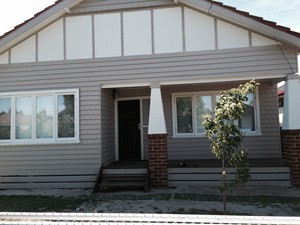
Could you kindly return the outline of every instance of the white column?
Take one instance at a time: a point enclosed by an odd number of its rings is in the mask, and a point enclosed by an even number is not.
[[[149,118],[148,134],[165,134],[167,133],[165,119],[162,99],[160,85],[158,84],[152,84],[151,87],[150,107]]]
[[[300,75],[296,73],[297,74],[292,74],[287,76],[285,84],[284,102],[283,117],[283,124],[282,129],[285,130],[295,130],[300,129]]]

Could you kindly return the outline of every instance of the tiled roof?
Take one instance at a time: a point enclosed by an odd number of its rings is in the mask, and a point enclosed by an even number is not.
[[[283,95],[285,91],[285,85],[281,85],[283,86],[279,86],[277,89],[278,96],[279,95]]]
[[[15,28],[5,33],[1,36],[0,35],[0,39],[6,36],[14,31],[20,27],[26,24],[32,20],[37,17],[41,14],[54,6],[60,2],[65,1],[63,0],[57,0],[55,3],[47,7],[41,11],[35,14],[33,14],[35,15],[22,23],[14,27]]]
[[[211,2],[212,2],[222,7],[232,11],[236,13],[249,18],[266,25],[276,29],[283,32],[290,34],[299,38],[300,38],[300,33],[293,31],[290,28],[278,25],[274,22],[263,19],[263,17],[260,17],[252,15],[248,12],[242,11],[237,9],[237,8],[229,6],[217,1],[211,0],[205,0]]]

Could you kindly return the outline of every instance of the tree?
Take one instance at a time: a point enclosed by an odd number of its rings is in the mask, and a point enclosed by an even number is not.
[[[212,153],[216,156],[217,159],[221,161],[222,165],[220,188],[221,193],[223,197],[224,211],[226,213],[226,199],[228,190],[236,186],[242,185],[251,179],[249,166],[247,160],[248,155],[247,153],[247,149],[242,146],[242,142],[244,138],[244,132],[240,130],[237,124],[237,121],[242,118],[243,114],[245,111],[245,106],[244,102],[248,100],[247,95],[253,93],[259,84],[253,80],[251,81],[242,85],[242,84],[237,88],[233,88],[228,91],[221,91],[219,100],[216,104],[216,108],[213,116],[209,114],[204,116],[203,124],[205,128],[205,133],[211,142]],[[234,180],[228,180],[228,167],[235,167],[235,176]]]

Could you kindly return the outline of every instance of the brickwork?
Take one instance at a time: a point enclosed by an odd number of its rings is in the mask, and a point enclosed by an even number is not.
[[[290,167],[291,171],[292,184],[296,187],[300,187],[300,130],[282,130],[282,154],[284,159]]]
[[[168,185],[168,181],[167,160],[168,160],[167,153],[167,134],[150,134],[149,136],[148,134],[149,146],[149,159],[150,181],[150,185],[154,187],[167,187]]]

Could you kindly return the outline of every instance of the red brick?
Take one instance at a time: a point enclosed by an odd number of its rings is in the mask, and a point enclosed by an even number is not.
[[[153,135],[148,135],[149,142],[149,161],[150,179],[150,183],[152,186],[159,187],[163,187],[167,186],[168,182],[167,163],[167,135],[165,134],[151,134]]]
[[[291,176],[293,185],[297,187],[300,187],[300,146],[299,141],[300,143],[300,130],[282,130],[282,145],[283,143],[282,155],[290,167],[291,169]]]

